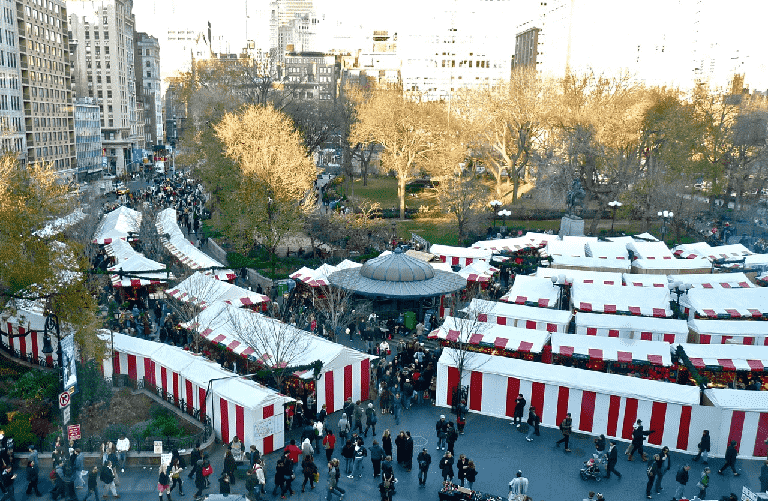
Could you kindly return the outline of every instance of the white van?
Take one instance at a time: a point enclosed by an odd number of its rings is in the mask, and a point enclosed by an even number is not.
[[[164,174],[165,172],[165,168],[164,161],[156,161],[154,165],[155,165],[155,172],[160,174]]]

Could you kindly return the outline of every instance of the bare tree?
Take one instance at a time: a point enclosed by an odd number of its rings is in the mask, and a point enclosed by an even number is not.
[[[313,303],[318,312],[325,318],[326,328],[330,329],[330,339],[335,341],[349,323],[368,316],[373,311],[372,303],[355,297],[353,293],[339,287],[328,285],[313,288]]]
[[[207,308],[212,304],[222,295],[224,288],[229,288],[227,284],[216,279],[212,276],[199,271],[184,276],[181,282],[175,287],[166,291],[166,302],[179,324],[192,333],[195,346],[197,350],[206,330],[214,330],[222,326],[226,319],[221,313],[221,307]]]

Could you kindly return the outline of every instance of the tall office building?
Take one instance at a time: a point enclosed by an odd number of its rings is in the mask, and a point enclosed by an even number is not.
[[[313,13],[313,4],[312,0],[271,0],[270,5],[270,50],[279,47],[279,34],[280,27],[285,27],[294,19],[308,14]]]
[[[100,109],[94,98],[85,97],[76,99],[75,104],[74,124],[75,130],[75,143],[77,167],[77,181],[83,181],[98,177],[104,168],[103,164]]]
[[[73,75],[76,97],[94,97],[101,105],[102,134],[103,143],[111,172],[136,172],[140,167],[144,140],[140,133],[140,120],[137,112],[134,59],[134,38],[135,20],[132,12],[133,0],[69,0],[69,22],[72,41]]]
[[[2,17],[0,17],[0,47],[0,146],[3,152],[14,152],[22,166],[26,163],[26,154],[25,118],[22,106],[21,74],[18,62],[18,39],[16,21],[16,0],[0,0],[0,7],[2,7]]]
[[[158,39],[140,31],[136,36],[136,54],[135,59],[138,66],[136,70],[136,86],[139,98],[143,102],[145,127],[144,134],[146,147],[162,144],[164,140],[164,127],[162,111],[162,102],[160,68],[160,45]]]

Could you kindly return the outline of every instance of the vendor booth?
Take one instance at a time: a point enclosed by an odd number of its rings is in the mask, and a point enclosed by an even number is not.
[[[551,337],[552,361],[555,364],[612,373],[637,375],[645,379],[662,380],[670,380],[673,367],[670,352],[670,345],[662,341],[636,341],[616,338],[553,333]]]
[[[487,323],[453,317],[447,317],[443,325],[429,333],[429,339],[437,339],[446,346],[457,342],[469,345],[468,349],[489,354],[500,355],[533,360],[535,355],[541,355],[543,350],[550,338],[550,333],[546,331],[520,328]]]
[[[632,242],[627,242],[626,247],[630,252],[631,250],[633,260],[672,260],[676,258],[663,241],[650,242],[633,240]]]
[[[265,454],[284,446],[283,405],[293,400],[255,382],[223,369],[215,363],[180,349],[119,334],[102,331],[99,336],[108,343],[114,342],[114,358],[105,360],[103,365],[105,377],[110,377],[119,374],[126,375],[133,381],[143,381],[146,388],[157,392],[169,402],[192,415],[194,410],[210,417],[216,434],[226,443],[236,435],[246,444],[253,444]]]
[[[574,308],[582,312],[596,312],[665,318],[672,317],[669,290],[665,288],[637,287],[621,287],[580,283],[576,283],[572,286],[571,299]]]
[[[739,457],[760,459],[765,460],[768,449],[765,442],[768,437],[768,392],[761,392],[727,389],[708,389],[704,391],[704,405],[710,405],[719,412],[718,421],[710,427],[712,454],[724,456],[728,443],[736,440]]]
[[[740,259],[753,253],[743,245],[739,244],[724,245],[712,247],[707,242],[699,242],[691,244],[683,244],[676,246],[673,250],[674,255],[684,259],[706,258],[711,261],[722,259]]]
[[[660,258],[636,259],[632,261],[631,273],[636,274],[656,274],[665,275],[694,273],[692,274],[709,273],[713,265],[707,260],[702,258],[692,259],[679,259],[664,257]]]
[[[462,267],[467,266],[478,260],[486,261],[490,262],[492,251],[485,249],[457,247],[435,244],[430,247],[430,253],[436,256],[443,262]]]
[[[591,257],[609,260],[629,260],[626,244],[618,242],[610,242],[588,241],[585,245],[585,252],[586,256]]]
[[[570,311],[555,310],[546,308],[541,308],[476,299],[472,299],[466,311],[470,316],[475,317],[480,321],[500,325],[515,326],[520,328],[541,330],[549,332],[566,332],[572,316]]]
[[[493,280],[493,275],[499,271],[499,269],[492,266],[486,261],[476,261],[471,264],[462,268],[458,273],[462,277],[466,279],[468,283],[471,282],[478,282],[485,288]]]
[[[738,272],[736,273],[719,273],[672,275],[668,277],[670,283],[678,282],[686,284],[690,284],[694,288],[712,289],[727,288],[749,288],[756,287],[750,281],[744,273]]]
[[[565,275],[567,283],[571,284],[573,283],[598,284],[612,286],[622,286],[622,277],[621,273],[615,272],[601,272],[578,270],[571,270],[567,271],[550,268],[540,268],[537,269],[536,276],[538,277],[551,279],[554,276]]]
[[[730,319],[750,319],[761,320],[768,319],[768,288],[760,287],[756,288],[740,288],[736,289],[722,288],[718,289],[692,288],[679,299],[681,307],[689,318]]]
[[[643,274],[637,274],[625,273],[623,276],[623,282],[625,286],[642,287],[659,287],[668,288],[669,284],[667,277],[665,275]]]
[[[53,359],[52,354],[44,354],[42,350],[44,343],[44,328],[46,319],[43,300],[34,301],[14,300],[16,310],[12,315],[10,310],[4,310],[0,330],[0,337],[4,345],[19,358],[25,359],[36,364],[46,361],[48,366],[52,366]],[[56,336],[51,336],[50,340],[55,354],[57,343]]]
[[[580,335],[608,337],[648,341],[661,341],[672,344],[686,342],[688,338],[689,329],[685,320],[639,316],[612,315],[578,312],[575,319],[576,333]]]
[[[494,253],[506,252],[513,253],[532,248],[538,248],[541,244],[540,240],[535,240],[526,236],[520,237],[489,240],[475,242],[472,246],[474,248],[493,252]]]
[[[717,345],[705,344],[687,344],[680,345],[691,363],[699,372],[709,380],[712,387],[739,387],[748,388],[758,381],[762,389],[762,379],[768,366],[768,346],[752,346],[724,344]]]
[[[438,363],[436,406],[450,406],[457,384],[468,386],[468,406],[471,411],[502,418],[513,417],[516,397],[522,393],[539,412],[542,426],[557,428],[569,411],[573,420],[573,431],[630,440],[636,419],[641,419],[650,430],[656,430],[648,438],[648,443],[657,446],[665,445],[680,451],[695,451],[702,427],[711,425],[700,411],[698,388],[625,376],[539,363],[477,353],[466,365],[461,378],[457,367],[457,352],[446,347]]]
[[[629,272],[631,268],[631,264],[629,260],[623,259],[588,257],[558,256],[552,256],[552,260],[550,267],[557,270],[574,270],[602,272],[622,273]]]
[[[94,234],[93,243],[100,245],[108,244],[115,240],[128,240],[130,234],[138,234],[141,225],[142,213],[129,208],[125,206],[121,206],[116,209],[106,214]]]
[[[543,278],[523,275],[519,275],[515,277],[514,283],[507,293],[499,299],[500,301],[517,304],[545,308],[556,308],[558,305],[558,300],[560,296],[560,288],[554,285],[550,278]]]
[[[232,284],[215,279],[212,275],[208,275],[201,272],[195,272],[172,289],[166,291],[167,295],[181,301],[193,303],[198,306],[204,307],[217,301],[222,301],[235,306],[266,307],[269,303],[270,299],[266,296]]]
[[[700,344],[735,344],[768,346],[768,322],[758,321],[729,320],[689,319],[688,324],[691,341]]]

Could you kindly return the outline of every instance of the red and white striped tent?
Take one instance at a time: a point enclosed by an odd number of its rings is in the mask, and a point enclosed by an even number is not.
[[[673,251],[676,256],[686,259],[705,258],[711,261],[719,259],[740,259],[753,253],[742,244],[732,244],[712,247],[704,241],[691,244],[682,244],[675,247]]]
[[[546,254],[551,257],[557,256],[572,257],[586,257],[585,244],[589,241],[597,241],[597,238],[585,237],[567,237],[563,240],[552,240],[547,243],[546,250]]]
[[[476,299],[472,299],[469,306],[465,310],[470,316],[475,317],[480,321],[500,325],[515,326],[520,328],[541,330],[549,332],[565,332],[572,317],[572,313],[568,311],[555,310],[546,308],[541,308]]]
[[[571,300],[574,308],[581,312],[598,312],[615,314],[619,313],[632,315],[665,318],[671,317],[669,289],[664,288],[634,287],[622,287],[579,283],[575,283],[571,290]]]
[[[290,275],[290,278],[299,281],[308,285],[311,287],[321,287],[329,285],[328,278],[329,275],[339,270],[335,267],[325,263],[315,270],[305,267],[303,267]]]
[[[570,357],[576,355],[588,356],[591,360],[629,363],[639,361],[669,368],[672,364],[670,349],[670,344],[660,341],[640,341],[607,337],[587,336],[576,334],[553,333],[551,337],[552,353]]]
[[[516,396],[522,393],[537,410],[542,419],[541,425],[556,428],[569,411],[573,420],[573,431],[630,440],[634,423],[640,418],[650,429],[659,431],[649,436],[648,443],[655,445],[667,445],[671,448],[683,451],[694,451],[702,428],[707,424],[699,410],[699,391],[696,387],[623,376],[477,353],[467,365],[460,384],[468,386],[468,406],[471,411],[486,415],[503,418],[513,416]],[[445,348],[437,366],[437,406],[449,406],[459,378],[454,349]]]
[[[768,346],[768,322],[757,321],[729,320],[689,319],[688,324],[693,339],[700,344],[735,344]]]
[[[541,353],[550,338],[550,332],[485,323],[453,317],[447,317],[443,325],[429,333],[429,339],[437,339],[495,348],[526,353]]]
[[[729,289],[725,288],[715,289],[693,288],[680,297],[680,303],[686,314],[692,317],[700,318],[723,319],[762,319],[768,316],[768,288],[749,288]]]
[[[488,249],[469,248],[448,246],[446,245],[435,244],[430,247],[430,253],[435,255],[443,262],[464,267],[469,265],[478,260],[486,261],[490,262],[492,255],[492,251]]]
[[[702,369],[708,366],[728,370],[755,371],[764,371],[768,366],[768,346],[754,346],[727,344],[712,345],[708,344],[692,344],[686,343],[681,345],[694,367]]]
[[[718,420],[710,428],[712,453],[716,455],[724,455],[728,444],[732,441],[736,441],[739,457],[760,459],[764,461],[768,450],[765,442],[768,437],[768,392],[758,391],[749,391],[734,389],[708,389],[704,391],[705,403],[711,404],[718,413]]]
[[[236,275],[232,270],[224,269],[222,264],[201,251],[185,238],[183,233],[179,227],[176,218],[176,211],[171,207],[160,212],[157,217],[156,226],[160,235],[169,234],[168,238],[162,236],[161,241],[168,252],[175,257],[184,265],[193,270],[212,268],[218,269],[206,271],[219,280],[232,281],[236,279]]]
[[[631,264],[628,260],[608,259],[604,259],[593,257],[584,257],[562,256],[551,256],[552,261],[550,264],[550,269],[561,270],[577,270],[589,272],[603,272],[620,273],[629,272],[631,268]]]
[[[492,276],[500,270],[492,266],[486,261],[476,261],[471,264],[459,270],[458,274],[463,277],[469,282],[471,281],[478,282],[488,282],[492,281]]]
[[[525,236],[520,237],[510,238],[492,240],[478,241],[473,244],[472,247],[477,249],[481,249],[494,252],[515,252],[531,248],[538,248],[541,242]]]
[[[675,259],[674,255],[669,249],[664,242],[657,241],[653,242],[637,241],[633,241],[626,244],[627,249],[633,252],[634,256],[634,259],[647,260],[670,260]]]
[[[316,385],[318,407],[326,404],[329,413],[342,408],[344,400],[350,396],[355,400],[369,400],[370,363],[375,357],[319,337],[290,325],[249,310],[239,308],[217,301],[204,310],[191,322],[183,326],[202,329],[201,334],[212,342],[217,342],[233,352],[270,366],[285,364],[292,366],[309,364],[317,360],[323,361],[322,371]],[[315,376],[309,369],[293,375],[307,381]],[[301,348],[292,352],[290,344]]]
[[[589,241],[585,244],[586,256],[609,260],[629,260],[626,244],[619,242],[611,242]]]
[[[755,287],[745,274],[741,272],[735,273],[719,273],[672,275],[668,276],[670,283],[679,282],[686,284],[690,284],[695,288],[711,289],[730,288],[750,288]]]
[[[745,266],[748,268],[757,268],[765,272],[768,267],[768,254],[752,254],[745,257]]]
[[[106,214],[102,220],[94,235],[93,243],[101,245],[108,244],[115,240],[127,240],[129,233],[138,233],[140,226],[142,217],[142,213],[129,208],[125,206],[121,206],[116,209]]]
[[[268,297],[229,283],[218,280],[212,276],[199,272],[195,272],[172,289],[168,290],[166,294],[179,300],[187,302],[192,302],[203,307],[217,301],[222,301],[235,306],[252,306],[271,301]]]
[[[659,274],[663,275],[678,274],[691,274],[710,273],[712,264],[708,260],[701,258],[689,259],[662,258],[664,259],[637,259],[632,262],[631,273],[636,274]]]
[[[113,287],[142,287],[152,285],[158,285],[167,283],[169,276],[167,272],[155,271],[165,269],[165,265],[149,259],[142,255],[137,253],[136,255],[107,269],[114,274],[109,276]],[[134,276],[120,277],[120,271]],[[172,274],[169,278],[173,278]]]
[[[294,400],[250,380],[236,377],[234,373],[224,370],[217,364],[180,349],[114,333],[115,358],[105,360],[103,364],[105,375],[126,374],[133,380],[145,379],[148,383],[161,388],[168,393],[178,407],[182,401],[188,406],[184,409],[195,408],[211,417],[215,432],[224,442],[228,442],[236,435],[245,443],[255,444],[265,454],[281,448],[284,444],[283,405]],[[100,337],[110,343],[109,333],[101,332]]]
[[[664,342],[669,344],[686,342],[688,337],[688,323],[684,320],[640,316],[612,315],[578,312],[575,319],[577,335],[617,338],[632,340],[655,341]]]
[[[42,300],[34,301],[14,300],[15,312],[10,315],[10,310],[6,310],[4,321],[0,326],[0,335],[5,343],[14,350],[35,360],[39,360],[44,356],[42,352],[44,327],[46,318]],[[56,336],[51,336],[51,343],[55,354],[57,343]],[[52,361],[52,355],[47,355],[48,361]],[[21,336],[8,338],[8,334]]]
[[[550,278],[537,277],[522,275],[515,276],[514,284],[505,295],[500,298],[500,301],[517,304],[546,308],[556,308],[560,289],[552,283]]]
[[[639,274],[625,273],[623,276],[623,281],[625,286],[641,287],[652,287],[669,288],[669,283],[668,279],[665,275],[651,274]]]
[[[565,275],[568,283],[596,284],[612,286],[622,286],[622,274],[614,272],[602,272],[579,270],[561,270],[550,268],[545,268],[539,267],[535,276],[549,279],[553,276]]]

